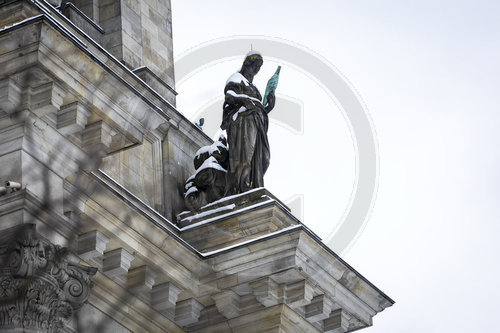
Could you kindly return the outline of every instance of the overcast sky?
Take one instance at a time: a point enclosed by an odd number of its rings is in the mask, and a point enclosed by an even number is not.
[[[380,168],[378,192],[372,214],[356,242],[343,256],[356,269],[396,301],[395,305],[375,317],[374,326],[362,332],[494,332],[500,294],[498,290],[500,241],[499,205],[500,165],[498,129],[500,125],[500,3],[492,1],[259,1],[204,1],[172,0],[174,47],[175,57],[210,40],[237,35],[267,36],[284,39],[308,48],[335,66],[353,86],[366,104],[376,130]],[[348,205],[355,182],[355,146],[345,116],[315,81],[299,69],[284,65],[278,89],[283,98],[287,96],[303,107],[303,130],[297,133],[275,122],[270,128],[271,166],[265,178],[267,188],[284,200],[299,194],[303,199],[303,221],[324,239],[341,219]],[[193,119],[211,101],[221,96],[225,81],[241,64],[241,58],[214,64],[178,85],[178,108]],[[262,93],[269,77],[280,62],[275,59],[266,60],[264,53],[265,63],[256,81]]]

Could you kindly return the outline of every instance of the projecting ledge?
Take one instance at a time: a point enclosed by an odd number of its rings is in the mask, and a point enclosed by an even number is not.
[[[183,212],[178,215],[178,224],[180,228],[181,237],[189,243],[200,252],[209,252],[214,251],[244,242],[252,241],[283,229],[301,225],[286,206],[263,187],[237,195],[223,198],[207,205],[195,212]]]

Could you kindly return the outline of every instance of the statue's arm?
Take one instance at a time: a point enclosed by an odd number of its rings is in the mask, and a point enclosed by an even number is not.
[[[267,98],[267,102],[268,102],[266,106],[265,107],[266,112],[268,113],[274,108],[275,104],[275,96],[274,92],[270,92]]]
[[[255,102],[261,102],[256,98],[252,97],[242,93],[242,89],[237,83],[231,82],[226,85],[224,92],[225,92],[225,101],[224,105],[230,107],[240,106],[244,106],[248,109],[255,108]]]

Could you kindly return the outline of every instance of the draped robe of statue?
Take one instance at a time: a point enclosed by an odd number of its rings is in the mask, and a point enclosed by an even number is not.
[[[245,192],[251,189],[264,186],[264,175],[270,163],[270,149],[267,134],[269,121],[267,112],[261,103],[262,97],[257,88],[240,73],[236,72],[228,80],[224,89],[225,95],[221,128],[227,131],[229,151],[229,164],[226,176],[226,196]]]

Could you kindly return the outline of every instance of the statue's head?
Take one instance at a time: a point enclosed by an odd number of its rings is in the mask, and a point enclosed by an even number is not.
[[[242,72],[245,68],[245,71],[250,73],[254,75],[257,74],[261,67],[263,63],[263,58],[261,54],[259,52],[255,51],[252,51],[248,52],[243,63],[242,68]]]

